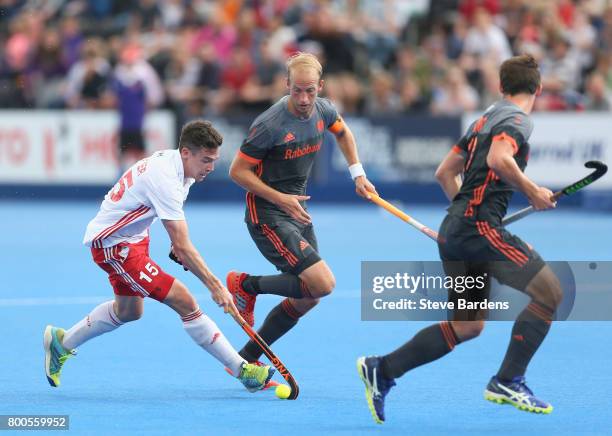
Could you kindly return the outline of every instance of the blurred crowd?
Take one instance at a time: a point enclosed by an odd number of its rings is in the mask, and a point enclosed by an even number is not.
[[[544,91],[535,109],[553,111],[578,110],[611,111],[612,69],[612,0],[161,0],[0,0],[0,108],[121,108],[129,112],[131,99],[140,98],[147,109],[162,107],[173,109],[181,120],[205,114],[230,114],[263,110],[286,92],[284,60],[298,49],[317,54],[325,68],[325,93],[345,114],[430,113],[438,115],[456,115],[485,108],[499,97],[498,67],[503,60],[518,53],[532,53],[540,62]]]

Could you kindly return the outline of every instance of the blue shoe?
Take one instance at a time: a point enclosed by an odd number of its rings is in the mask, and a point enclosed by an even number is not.
[[[380,368],[381,358],[376,356],[369,357],[361,357],[357,359],[357,367],[359,375],[365,386],[365,393],[369,408],[376,423],[381,424],[385,422],[384,407],[385,397],[395,384],[394,380],[385,378],[380,374]]]
[[[64,330],[59,328],[48,325],[45,330],[44,335],[45,363],[45,370],[48,382],[53,387],[59,387],[62,367],[68,358],[76,354],[76,350],[68,350],[63,347],[62,342],[64,334]]]
[[[526,384],[526,380],[522,375],[514,378],[508,382],[503,382],[495,376],[491,378],[484,392],[484,399],[500,404],[505,403],[513,404],[518,409],[535,413],[550,414],[553,410],[553,406],[546,402],[537,398]]]

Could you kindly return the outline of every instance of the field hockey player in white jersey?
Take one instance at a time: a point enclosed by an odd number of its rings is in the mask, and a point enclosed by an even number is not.
[[[166,304],[180,316],[186,331],[194,341],[222,364],[221,369],[227,366],[249,391],[254,392],[265,387],[275,370],[270,367],[249,364],[241,357],[227,340],[212,319],[202,313],[195,298],[183,283],[166,273],[149,256],[149,227],[157,218],[161,219],[172,243],[174,253],[186,268],[193,272],[210,291],[212,299],[227,312],[237,313],[231,295],[219,279],[210,271],[199,253],[190,240],[182,206],[192,184],[203,180],[214,168],[214,163],[218,158],[222,137],[208,121],[197,120],[187,124],[182,128],[178,149],[159,151],[133,165],[106,195],[96,216],[88,225],[83,243],[90,247],[94,262],[107,273],[115,295],[114,299],[98,305],[83,319],[67,330],[49,325],[44,332],[45,366],[47,379],[52,387],[59,387],[62,367],[67,359],[76,353],[77,347],[98,336],[113,331],[125,323],[139,319],[143,313],[143,298],[149,297]]]

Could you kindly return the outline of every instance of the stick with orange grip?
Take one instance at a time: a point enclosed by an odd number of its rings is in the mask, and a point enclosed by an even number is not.
[[[437,242],[439,237],[437,232],[424,225],[399,209],[390,203],[373,193],[369,193],[370,195],[370,200],[404,221],[411,225],[435,241]]]

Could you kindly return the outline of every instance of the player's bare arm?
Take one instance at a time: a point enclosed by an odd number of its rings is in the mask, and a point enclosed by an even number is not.
[[[220,280],[210,271],[202,257],[189,239],[188,228],[187,223],[182,220],[162,220],[171,240],[174,252],[183,265],[195,274],[210,291],[212,299],[227,312],[232,310],[237,314],[237,310],[233,303],[231,295]]]
[[[457,194],[461,188],[462,182],[461,173],[462,175],[465,162],[465,158],[460,154],[451,149],[443,160],[435,172],[435,176],[442,188],[447,198],[452,201],[452,200]]]
[[[298,201],[308,200],[311,196],[293,195],[280,192],[267,185],[255,174],[254,169],[256,165],[243,158],[238,154],[234,159],[230,168],[230,177],[237,183],[248,191],[276,205],[299,222],[303,224],[307,224],[311,223],[311,217],[302,207]]]
[[[537,185],[533,182],[521,171],[513,157],[513,147],[509,140],[497,140],[492,142],[487,158],[487,165],[500,177],[505,181],[509,183],[526,195],[530,202],[536,210],[542,210],[556,207],[556,202],[552,199],[553,193],[548,189]]]
[[[349,166],[350,167],[359,164],[359,159],[355,137],[349,127],[344,123],[342,123],[342,128],[338,131],[334,133],[339,147],[343,154]],[[373,184],[369,181],[365,175],[361,175],[354,178],[356,190],[357,194],[364,198],[370,199],[368,192],[377,194],[376,190]]]

